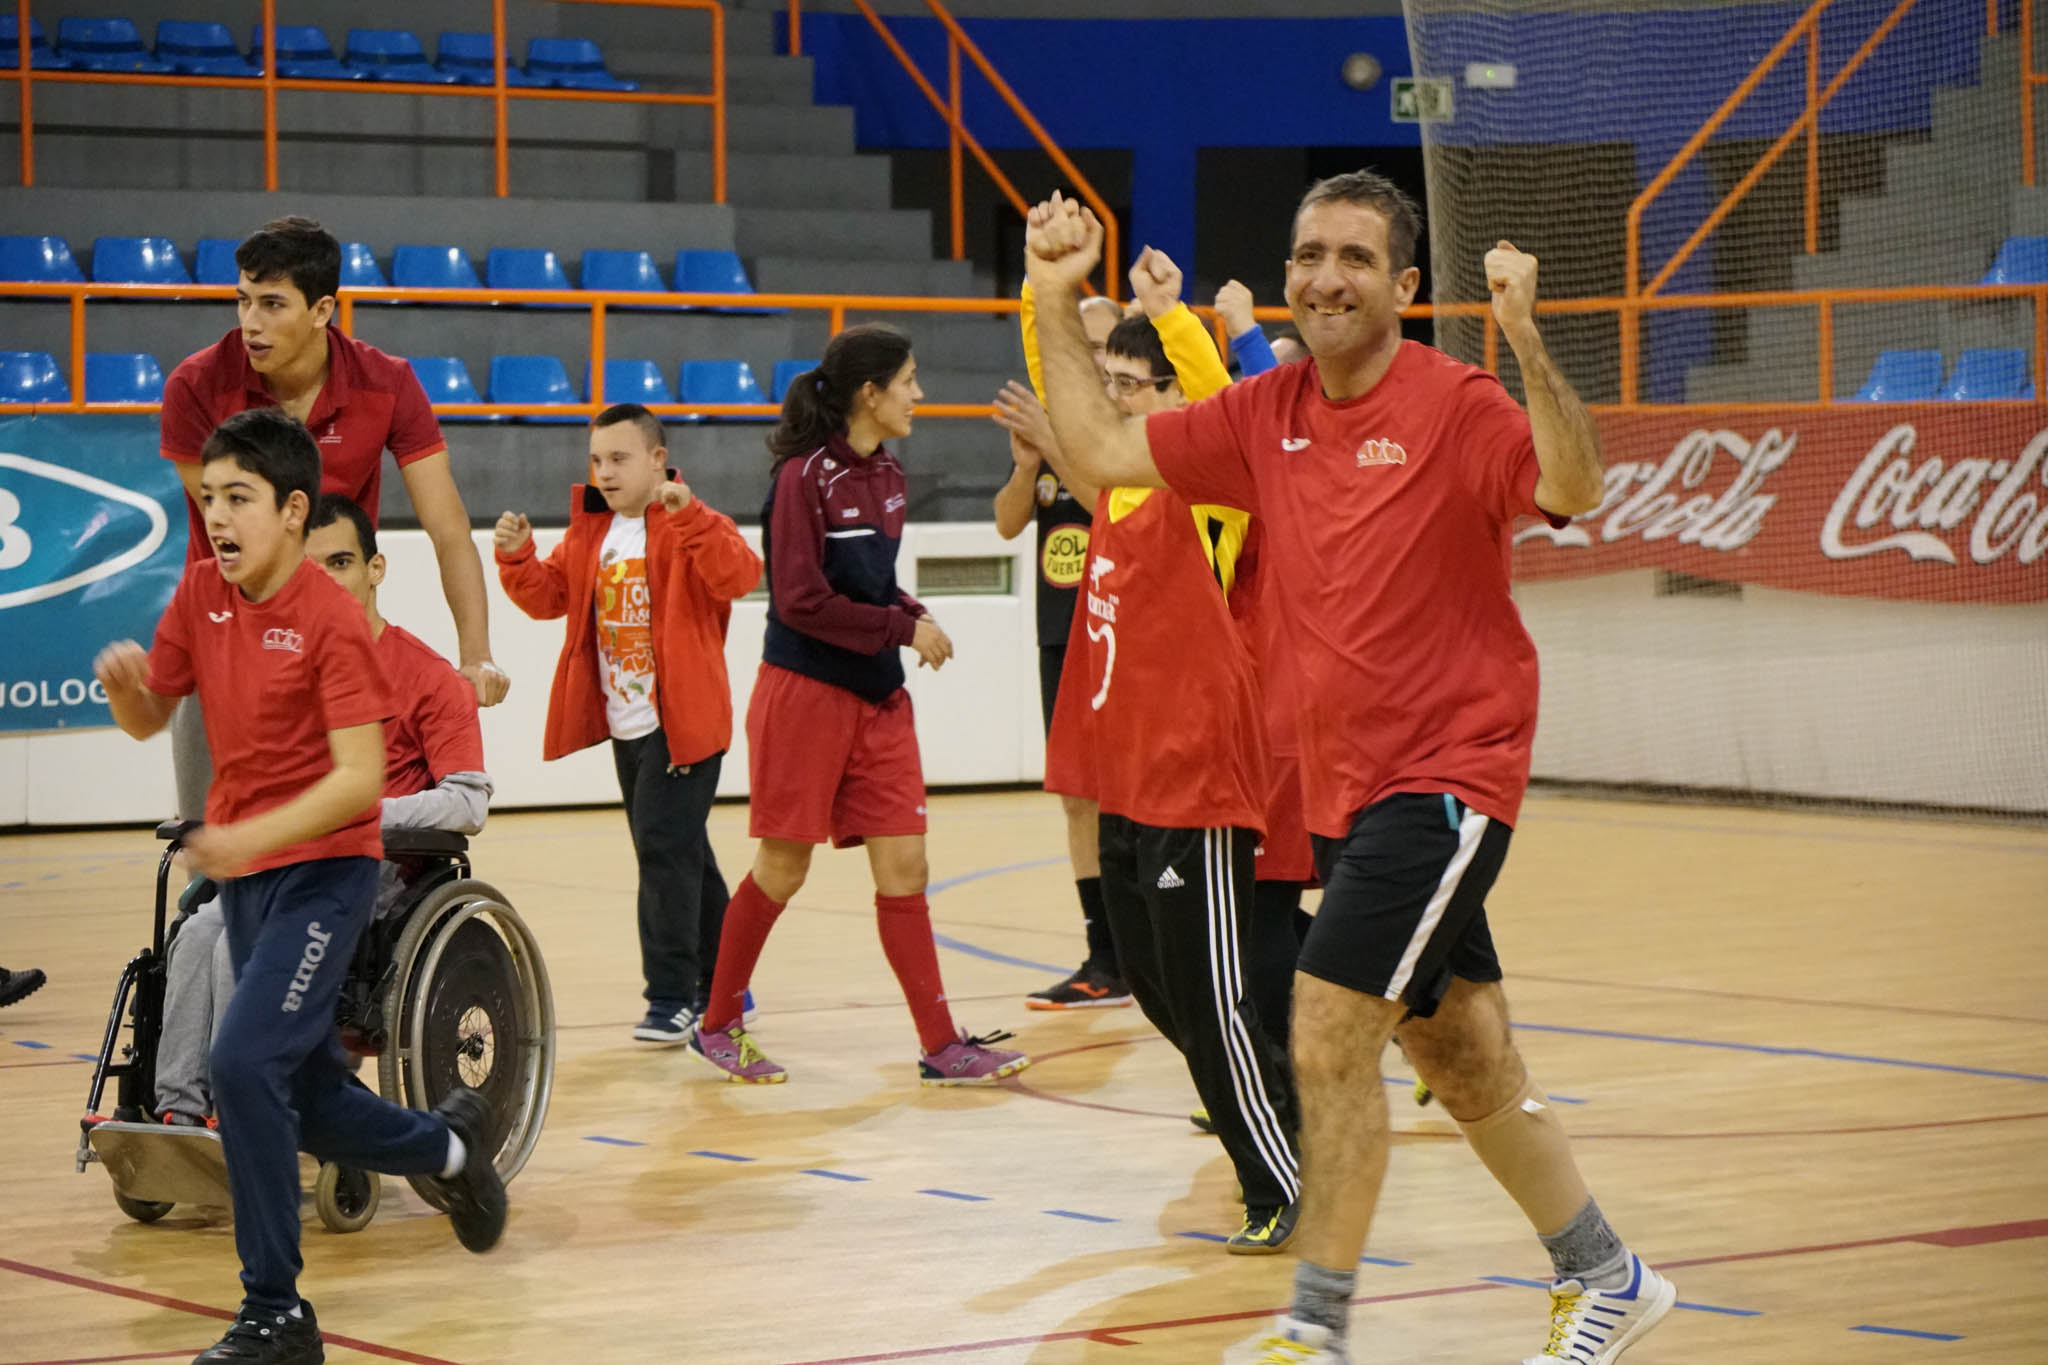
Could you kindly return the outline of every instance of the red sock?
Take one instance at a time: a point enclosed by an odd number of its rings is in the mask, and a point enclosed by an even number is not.
[[[734,892],[725,913],[710,995],[701,1023],[707,1032],[725,1032],[741,1022],[744,996],[768,936],[784,908],[760,890],[749,873]]]
[[[923,1052],[929,1055],[958,1040],[959,1035],[946,1002],[925,895],[889,896],[876,894],[879,936],[885,955],[897,977],[916,1026]]]

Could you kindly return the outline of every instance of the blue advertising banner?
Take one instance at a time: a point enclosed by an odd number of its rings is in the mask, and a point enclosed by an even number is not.
[[[0,733],[111,725],[104,694],[91,673],[92,658],[107,642],[130,637],[146,645],[183,572],[186,544],[185,494],[175,468],[159,456],[158,421],[153,415],[57,416],[0,419]]]

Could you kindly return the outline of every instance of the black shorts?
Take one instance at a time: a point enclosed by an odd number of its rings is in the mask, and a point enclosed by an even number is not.
[[[1054,645],[1041,645],[1039,649],[1039,684],[1045,735],[1049,735],[1066,654],[1066,646],[1064,642]]]
[[[1315,854],[1324,889],[1321,904],[1303,945],[1298,969],[1323,980],[1363,993],[1405,1001],[1414,1016],[1432,1016],[1454,976],[1476,982],[1500,981],[1502,972],[1486,920],[1484,900],[1502,866],[1512,830],[1445,794],[1396,794],[1360,811],[1344,838],[1314,837]]]

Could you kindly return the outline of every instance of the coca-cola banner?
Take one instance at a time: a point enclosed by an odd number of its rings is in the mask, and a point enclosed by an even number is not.
[[[1886,405],[1605,414],[1598,417],[1607,469],[1602,505],[1558,531],[1536,523],[1515,536],[1514,569],[1517,578],[1535,580],[1657,567],[1703,577],[1829,594],[1950,602],[2032,602],[2048,600],[2048,409],[2035,403]]]

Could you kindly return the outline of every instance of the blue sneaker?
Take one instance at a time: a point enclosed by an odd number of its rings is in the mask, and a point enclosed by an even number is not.
[[[758,1011],[753,993],[749,988],[744,992],[742,1015],[742,1024],[751,1025],[757,1020]]]
[[[694,1033],[697,1017],[696,1012],[686,1006],[677,1008],[664,1004],[651,1004],[646,1016],[631,1032],[635,1040],[666,1045],[685,1045]]]
[[[1628,1286],[1617,1290],[1591,1289],[1575,1278],[1552,1283],[1552,1323],[1550,1340],[1538,1355],[1527,1358],[1522,1365],[1554,1365],[1561,1361],[1576,1365],[1608,1365],[1650,1330],[1670,1310],[1675,1300],[1675,1287],[1631,1253],[1631,1277]]]

